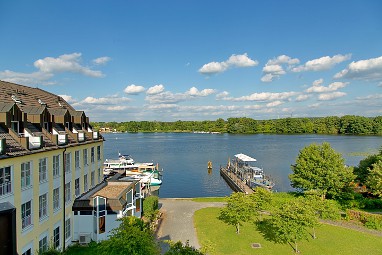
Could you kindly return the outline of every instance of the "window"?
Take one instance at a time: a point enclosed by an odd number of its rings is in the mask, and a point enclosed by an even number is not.
[[[53,190],[53,207],[54,211],[58,210],[60,207],[59,191],[59,188],[57,188]]]
[[[23,253],[21,254],[24,255],[31,255],[32,253],[31,254],[31,249],[29,249]]]
[[[58,227],[54,229],[53,234],[53,246],[54,248],[58,248],[60,245],[60,231],[59,227]]]
[[[95,151],[93,146],[91,149],[91,162],[94,163],[95,155],[94,156]]]
[[[83,157],[84,165],[88,165],[88,161],[86,160],[88,160],[87,149],[83,149]]]
[[[65,220],[65,240],[69,239],[71,236],[71,223],[70,219],[71,218]]]
[[[39,197],[39,218],[40,220],[46,217],[47,217],[47,193],[44,194],[40,196]]]
[[[88,189],[88,179],[86,178],[88,178],[86,173],[84,176],[84,191],[85,193]]]
[[[39,179],[40,183],[46,181],[47,179],[47,158],[44,158],[39,160]]]
[[[98,183],[102,182],[101,181],[100,179],[101,177],[101,172],[99,167],[97,171],[98,171]]]
[[[65,156],[65,172],[71,172],[71,153],[66,153]]]
[[[80,159],[80,151],[75,151],[75,168],[78,169],[80,168],[80,161],[79,163]]]
[[[0,168],[0,196],[7,194],[12,192],[11,171],[11,167],[9,165],[8,167],[4,167]]]
[[[80,185],[79,181],[80,181],[78,177],[76,180],[75,178],[75,195],[77,198],[80,194]]]
[[[47,236],[43,237],[40,241],[39,239],[39,254],[43,253],[43,252],[47,251],[48,247],[47,238]]]
[[[53,156],[53,175],[54,177],[58,177],[59,176],[60,160],[60,155],[57,155]]]
[[[70,189],[71,183],[69,182],[65,184],[65,203],[67,203],[71,201],[71,187]]]
[[[97,146],[97,160],[101,160],[101,147],[99,146]]]
[[[31,201],[25,202],[27,203],[22,204],[21,208],[22,228],[23,229],[24,229],[32,224],[31,209]]]
[[[94,187],[95,183],[95,175],[93,170],[91,173],[91,187]]]
[[[21,187],[24,188],[31,186],[31,164],[30,162],[26,162],[21,164]]]

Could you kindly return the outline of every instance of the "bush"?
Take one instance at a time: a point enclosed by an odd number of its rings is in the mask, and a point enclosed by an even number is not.
[[[156,196],[150,196],[146,198],[145,198],[143,202],[143,213],[145,217],[151,221],[154,219],[158,212],[158,202],[159,198]]]
[[[365,212],[352,210],[347,210],[347,214],[349,219],[351,220],[355,220],[362,223],[365,227],[378,230],[382,229],[382,215],[379,215]]]

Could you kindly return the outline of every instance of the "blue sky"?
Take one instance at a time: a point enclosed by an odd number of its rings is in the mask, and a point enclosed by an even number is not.
[[[256,119],[268,119],[287,117],[311,117],[353,114],[367,116],[382,115],[382,1],[197,1],[15,1],[0,1],[0,79],[28,86],[37,87],[62,96],[78,110],[84,110],[92,121],[156,120],[161,121],[226,119],[230,117],[248,117]]]

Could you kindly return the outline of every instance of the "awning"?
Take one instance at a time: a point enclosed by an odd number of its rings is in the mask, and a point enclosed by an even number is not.
[[[241,153],[240,154],[236,154],[235,157],[242,161],[247,162],[253,162],[257,161],[257,160],[251,157]]]

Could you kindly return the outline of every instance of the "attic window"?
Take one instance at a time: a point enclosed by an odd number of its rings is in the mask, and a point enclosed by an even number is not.
[[[46,105],[47,104],[40,99],[38,99],[38,103],[42,105]]]
[[[12,95],[11,97],[14,102],[21,104],[22,102],[16,95]]]

